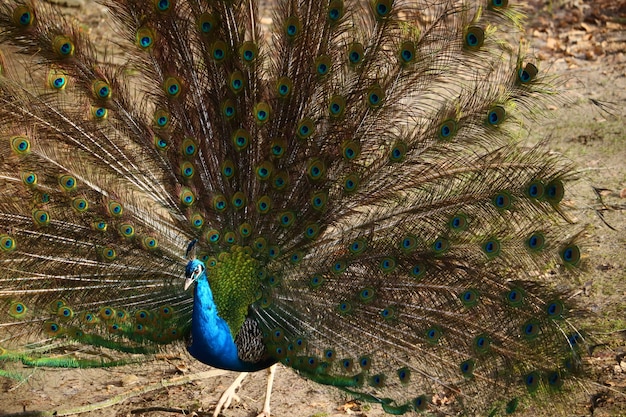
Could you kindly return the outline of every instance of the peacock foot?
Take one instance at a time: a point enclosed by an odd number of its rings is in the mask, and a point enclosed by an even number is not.
[[[218,417],[221,411],[226,409],[230,406],[232,401],[240,402],[240,398],[237,394],[237,391],[248,374],[247,372],[242,372],[235,380],[222,394],[217,404],[212,417]],[[266,416],[269,417],[269,414]]]
[[[247,377],[248,373],[242,372],[228,388],[223,393],[219,399],[213,414],[213,417],[217,417],[224,410],[228,408],[233,400],[239,402],[241,398],[237,395],[237,391],[241,386],[243,380]],[[268,368],[267,386],[263,410],[256,417],[271,417],[270,408],[270,398],[277,365],[275,364]]]

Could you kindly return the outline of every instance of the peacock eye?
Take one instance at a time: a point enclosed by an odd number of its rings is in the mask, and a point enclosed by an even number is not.
[[[203,273],[204,269],[204,267],[202,264],[198,264],[200,265],[197,265],[194,271],[193,276],[195,278]]]

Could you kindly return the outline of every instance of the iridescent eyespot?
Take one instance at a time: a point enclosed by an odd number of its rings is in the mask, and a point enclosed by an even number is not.
[[[505,299],[508,304],[515,307],[521,306],[523,303],[525,295],[524,291],[520,288],[512,288],[510,291],[505,294]]]
[[[533,81],[538,73],[537,67],[533,63],[528,63],[525,67],[519,68],[517,73],[518,75],[518,81],[523,84],[529,83]]]
[[[426,266],[423,264],[418,264],[413,266],[410,272],[410,273],[412,277],[417,279],[421,279],[426,272]]]
[[[41,226],[48,226],[50,222],[50,216],[48,212],[44,210],[33,210],[32,215],[32,217],[36,225]]]
[[[223,212],[227,207],[228,206],[226,197],[220,194],[216,195],[215,195],[212,201],[213,207],[216,211],[221,212]]]
[[[135,233],[134,228],[132,225],[128,224],[121,224],[118,228],[119,233],[125,238],[129,238],[133,237]]]
[[[533,319],[532,319],[524,323],[521,327],[521,332],[523,337],[528,340],[532,340],[538,337],[541,330],[541,326],[539,322]]]
[[[536,392],[540,385],[540,379],[541,379],[538,373],[536,372],[532,372],[524,376],[524,383],[529,393],[531,393]]]
[[[472,289],[470,289],[463,292],[458,296],[465,307],[472,307],[478,304],[479,300],[479,294],[476,290]]]
[[[359,254],[363,252],[367,247],[367,240],[363,239],[357,239],[350,244],[348,248],[351,253],[354,254]]]
[[[167,140],[161,137],[155,135],[153,139],[154,139],[154,144],[156,149],[162,151],[166,150],[169,146],[169,144]]]
[[[237,151],[241,151],[248,147],[250,140],[250,136],[248,132],[244,129],[237,129],[232,136],[232,141],[234,146]]]
[[[138,29],[136,33],[135,40],[136,45],[140,48],[144,50],[148,50],[154,45],[155,39],[155,34],[153,30],[149,28],[143,27]]]
[[[415,43],[411,41],[405,41],[401,46],[399,54],[400,58],[400,62],[404,65],[409,64],[413,62],[415,58]]]
[[[495,207],[499,209],[504,210],[511,208],[512,203],[512,199],[510,194],[508,192],[504,191],[497,194],[493,197],[492,201]]]
[[[311,277],[309,281],[309,287],[312,289],[316,289],[322,286],[325,281],[325,280],[322,275],[316,274]]]
[[[383,19],[389,17],[391,13],[393,0],[374,0],[371,4],[376,17],[379,19]]]
[[[238,191],[232,196],[231,201],[231,205],[232,203],[234,210],[238,210],[244,207],[246,203],[247,200],[244,193],[240,191]]]
[[[62,58],[66,58],[70,57],[74,55],[75,49],[74,43],[68,36],[60,35],[54,38],[52,42],[53,48],[57,55],[58,55]]]
[[[269,104],[265,103],[259,103],[254,106],[253,112],[257,124],[262,125],[268,122],[270,118],[271,110]]]
[[[142,245],[145,249],[149,250],[153,250],[157,248],[158,248],[158,242],[156,238],[150,236],[146,236],[142,238]]]
[[[342,273],[347,269],[348,265],[346,261],[344,260],[337,260],[333,265],[331,269],[332,272],[336,274],[340,274]]]
[[[525,191],[526,196],[533,199],[539,199],[543,197],[544,196],[545,188],[544,184],[540,181],[536,180],[537,181],[532,181],[527,187]]]
[[[12,302],[9,307],[9,315],[13,317],[14,318],[20,318],[24,316],[27,310],[26,306],[23,303],[19,302]]]
[[[48,76],[48,81],[49,87],[55,90],[59,91],[64,90],[67,85],[67,75],[62,71],[52,69]]]
[[[563,248],[560,252],[561,259],[568,265],[577,266],[581,259],[581,255],[580,250],[578,246],[574,244],[570,244]]]
[[[219,231],[215,229],[214,229],[207,231],[207,241],[212,244],[218,243],[220,241],[221,235]]]
[[[464,44],[465,48],[469,50],[474,51],[478,50],[483,45],[485,36],[484,31],[481,27],[475,26],[470,26],[466,31],[464,38]]]
[[[242,73],[239,71],[234,71],[229,77],[229,86],[231,90],[234,94],[239,94],[244,89],[245,85],[244,77]]]
[[[98,107],[92,106],[91,109],[91,114],[95,120],[103,120],[107,118],[108,114],[108,110],[104,107]]]
[[[346,107],[346,102],[345,98],[339,95],[335,95],[331,97],[329,105],[329,112],[331,117],[335,119],[339,119],[344,115]]]
[[[549,318],[554,319],[561,319],[565,311],[565,307],[562,301],[558,300],[554,300],[547,303],[545,309],[546,312]]]
[[[301,30],[301,24],[297,16],[291,16],[286,19],[284,26],[284,31],[286,36],[288,40],[292,41],[300,34]]]
[[[487,121],[489,125],[496,126],[500,124],[505,120],[506,112],[503,106],[496,106],[495,107],[488,111]]]
[[[488,6],[489,9],[494,10],[495,10],[508,7],[508,0],[490,0]]]
[[[21,6],[17,6],[13,11],[12,19],[15,24],[23,28],[27,28],[33,25],[35,21],[35,16],[31,8],[23,5]]]
[[[286,77],[283,77],[279,78],[276,84],[276,91],[280,99],[281,98],[285,98],[290,96],[293,88],[293,84],[290,78]]]
[[[525,243],[527,248],[532,251],[538,251],[542,250],[545,246],[546,241],[543,233],[539,232],[535,232],[528,237]]]
[[[460,364],[460,368],[462,375],[466,378],[472,378],[475,367],[475,361],[472,359],[470,359],[465,361]]]
[[[385,257],[380,261],[379,266],[380,270],[384,273],[389,273],[395,270],[396,265],[396,261],[394,258],[390,257]]]
[[[114,201],[110,201],[107,205],[107,209],[108,213],[112,216],[117,217],[121,216],[123,213],[123,207],[120,202]]]
[[[366,104],[371,108],[377,108],[382,106],[385,97],[385,93],[383,89],[378,85],[374,85],[367,90],[366,95]]]
[[[362,302],[366,303],[372,301],[375,295],[375,290],[372,288],[366,288],[362,290],[361,290],[359,294],[359,298]]]
[[[218,22],[216,17],[208,13],[202,13],[198,18],[196,23],[198,28],[203,36],[209,37],[215,33],[218,26]]]
[[[332,25],[337,22],[344,16],[344,11],[343,0],[331,0],[329,6],[327,15],[329,20]]]
[[[169,11],[172,7],[172,3],[168,0],[153,0],[156,8],[158,12],[165,13]]]
[[[424,411],[426,410],[428,406],[429,400],[425,395],[422,395],[414,399],[412,403],[414,410],[419,411]]]
[[[189,206],[193,205],[196,200],[196,196],[195,195],[191,189],[186,187],[183,187],[180,193],[180,200],[183,206],[189,207]]]
[[[312,240],[316,238],[319,234],[320,230],[320,226],[319,225],[315,223],[311,223],[305,227],[305,231],[304,234],[306,238]]]
[[[326,76],[331,71],[332,63],[329,56],[325,55],[316,58],[313,63],[315,74],[321,77]]]
[[[343,184],[343,188],[347,193],[351,193],[356,192],[358,188],[360,183],[360,177],[356,174],[350,174],[344,179]]]
[[[443,122],[439,127],[438,134],[439,139],[444,140],[450,139],[452,137],[457,133],[458,126],[456,121],[452,119],[448,119]]]
[[[163,88],[168,97],[175,98],[179,97],[182,91],[182,83],[178,78],[173,76],[168,76],[165,80],[163,84]]]
[[[245,41],[241,46],[239,50],[240,56],[245,63],[252,63],[256,58],[258,54],[258,47],[254,42],[250,41]]]
[[[21,175],[22,183],[28,186],[33,186],[37,185],[38,179],[37,175],[33,172],[25,172],[21,173]]]
[[[360,146],[357,142],[353,141],[348,141],[343,144],[341,149],[343,158],[350,161],[355,159],[359,156],[360,152]]]
[[[365,53],[364,48],[362,44],[357,42],[352,44],[351,45],[348,51],[348,61],[351,66],[355,66],[359,65],[362,61]]]
[[[153,126],[158,129],[164,129],[168,127],[170,123],[171,119],[171,117],[170,113],[165,110],[161,109],[159,109],[155,111],[153,118]]]
[[[269,196],[264,196],[260,197],[256,204],[257,211],[262,214],[266,214],[270,211],[271,207],[271,200]]]
[[[437,344],[439,340],[442,336],[442,330],[438,327],[434,326],[426,330],[425,333],[426,340],[431,344]]]
[[[213,59],[216,63],[221,63],[226,57],[226,51],[228,50],[226,44],[222,41],[218,40],[218,41],[213,42],[212,46],[211,44],[210,52]]]
[[[473,341],[473,347],[476,353],[481,354],[483,354],[489,351],[490,349],[491,344],[491,340],[489,336],[485,334],[481,334],[481,335],[476,336]]]
[[[488,258],[493,258],[499,255],[500,254],[501,246],[501,245],[498,239],[493,238],[486,241],[482,244],[482,248],[483,252],[487,255]]]
[[[11,148],[14,153],[18,155],[25,155],[30,153],[31,146],[30,142],[28,138],[24,136],[15,136],[11,138]]]
[[[315,125],[313,121],[309,118],[305,118],[299,122],[296,128],[296,134],[298,138],[303,139],[307,139],[312,136],[315,132]]]
[[[403,161],[407,153],[407,147],[405,143],[403,142],[396,142],[392,148],[389,154],[389,158],[391,162],[399,162]]]
[[[307,173],[309,178],[314,181],[322,179],[326,173],[326,167],[324,163],[319,159],[315,158],[308,162],[307,169]]]
[[[75,190],[77,186],[77,182],[75,177],[71,175],[63,175],[59,177],[59,186],[60,184],[62,190],[68,192]]]
[[[238,228],[239,233],[242,237],[246,238],[250,236],[252,234],[253,230],[252,225],[249,223],[243,222]]]
[[[3,235],[0,235],[0,250],[7,252],[13,251],[16,247],[16,243],[15,239],[11,236],[5,234],[1,234]]]
[[[112,94],[112,90],[110,86],[106,81],[102,80],[95,80],[92,85],[92,89],[94,96],[98,99],[106,100],[111,98]]]
[[[116,250],[110,247],[105,247],[101,249],[101,253],[103,258],[108,261],[112,261],[116,259],[117,255]]]
[[[291,211],[287,211],[279,214],[279,223],[281,226],[286,228],[292,226],[296,219],[295,213]]]

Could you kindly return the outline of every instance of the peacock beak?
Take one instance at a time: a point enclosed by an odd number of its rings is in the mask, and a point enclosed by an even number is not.
[[[184,290],[187,291],[191,285],[192,285],[195,280],[196,279],[190,278],[186,278],[184,285]]]

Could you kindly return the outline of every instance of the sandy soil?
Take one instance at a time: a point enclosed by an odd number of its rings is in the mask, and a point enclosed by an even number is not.
[[[626,70],[626,6],[606,1],[589,3],[581,1],[551,2],[552,10],[537,0],[527,36],[541,59],[541,68],[564,76],[571,103],[555,106],[550,111],[549,120],[533,129],[532,137],[549,139],[553,149],[564,153],[580,167],[581,179],[567,204],[576,205],[578,220],[589,223],[588,255],[589,273],[576,294],[594,315],[588,319],[589,336],[596,346],[590,358],[598,385],[577,404],[572,404],[571,416],[626,416],[626,223],[624,215],[626,207]],[[31,374],[27,382],[21,384],[2,379],[0,383],[0,414],[41,411],[54,412],[58,415],[71,415],[82,407],[108,401],[102,409],[90,411],[89,416],[141,416],[210,415],[221,393],[236,377],[235,373],[222,371],[220,375],[203,375],[209,369],[182,352],[142,365],[98,370],[28,370]],[[272,397],[272,414],[276,416],[385,416],[380,407],[356,403],[337,391],[306,380],[280,366]],[[262,409],[265,389],[265,372],[249,375],[240,393],[241,400],[223,414],[229,417],[252,417]],[[104,10],[88,0],[59,0],[73,6],[65,10],[80,17],[98,35],[109,30]],[[186,384],[166,387],[167,383],[201,376],[205,377]]]

